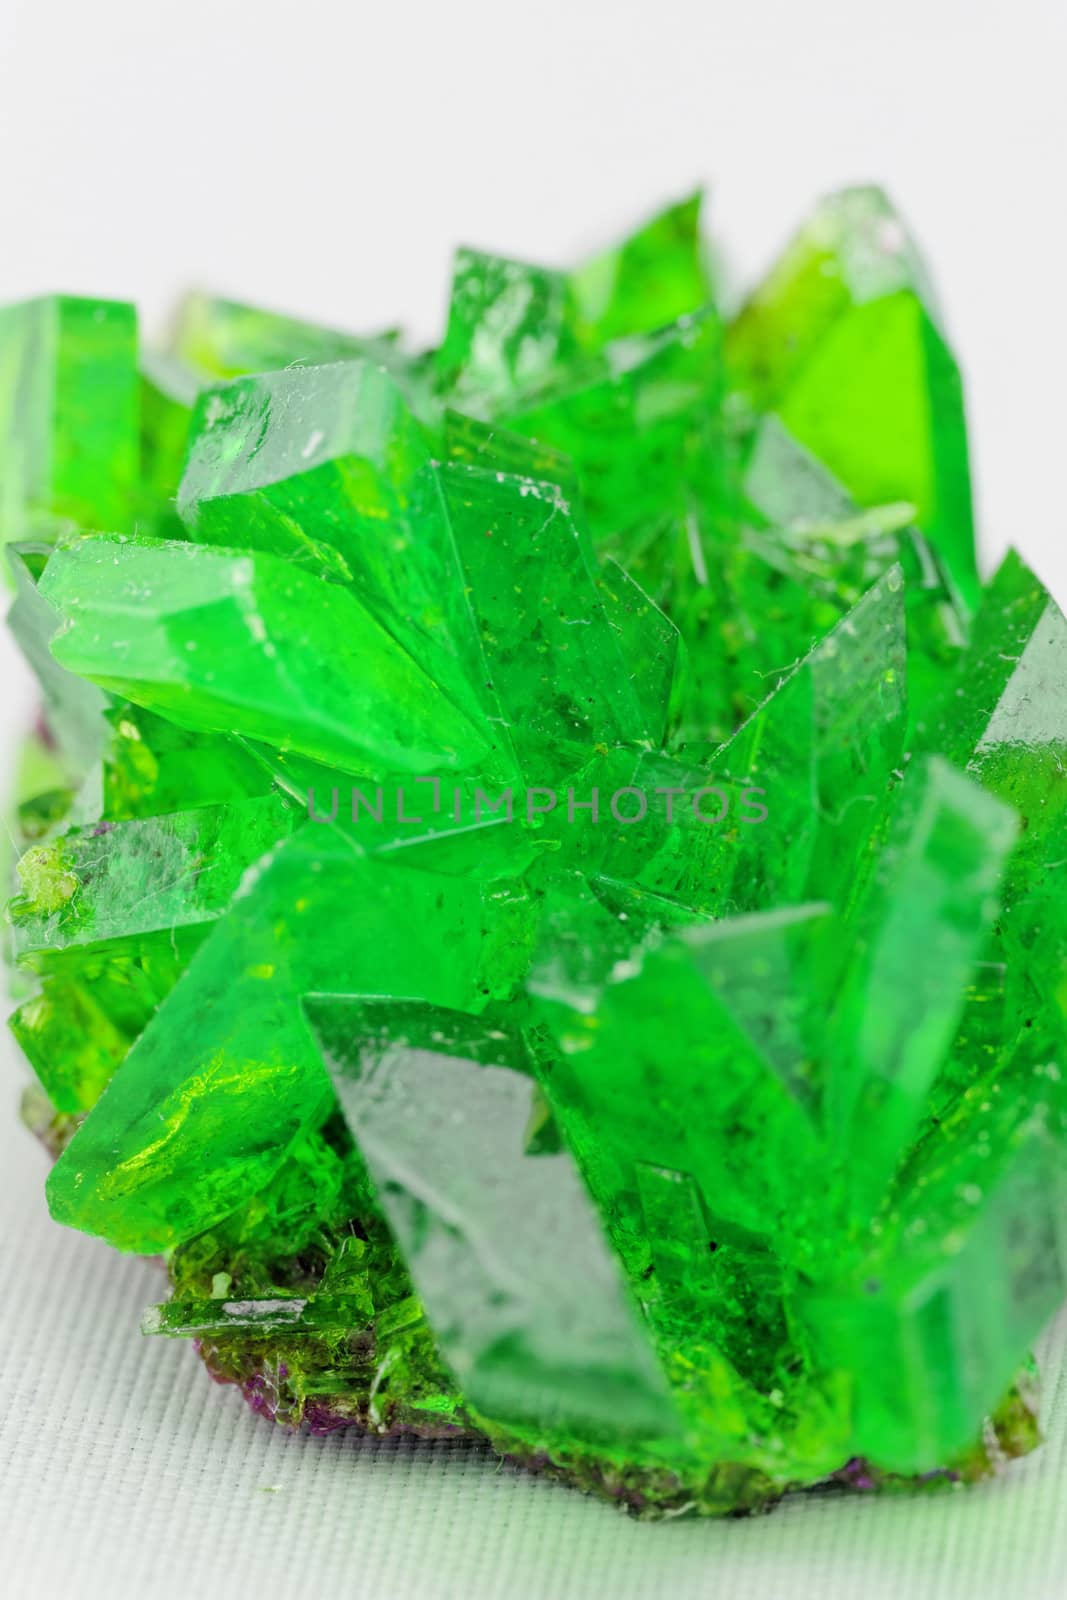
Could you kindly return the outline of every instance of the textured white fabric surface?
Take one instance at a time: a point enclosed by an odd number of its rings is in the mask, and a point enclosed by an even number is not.
[[[498,1464],[478,1448],[293,1436],[250,1414],[236,1393],[212,1384],[188,1344],[143,1338],[137,1329],[141,1310],[165,1290],[159,1267],[50,1224],[41,1194],[47,1159],[13,1119],[18,1077],[5,1052],[0,1082],[0,1592],[19,1600],[52,1596],[115,1600],[250,1596],[260,1600],[408,1600],[696,1600],[901,1600],[1027,1600],[1064,1595],[1067,1582],[1067,1320],[1045,1339],[1047,1445],[992,1484],[927,1496],[858,1499],[801,1497],[762,1519],[638,1525],[615,1510]]]

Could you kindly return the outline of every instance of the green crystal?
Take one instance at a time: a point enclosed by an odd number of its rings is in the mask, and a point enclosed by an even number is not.
[[[176,317],[172,337],[173,355],[196,371],[217,379],[282,369],[301,362],[319,363],[367,357],[383,360],[389,355],[392,342],[388,336],[368,339],[258,307],[195,292],[186,297]]]
[[[439,686],[373,617],[351,589],[328,584],[273,554],[101,536],[62,543],[44,571],[40,591],[65,618],[52,650],[60,664],[105,688],[199,733],[231,732],[303,754],[353,773],[469,765],[487,750],[486,736],[446,699]],[[358,679],[366,686],[363,705],[353,697],[352,685]]]
[[[49,555],[49,547],[42,544],[13,544],[7,547],[8,564],[14,579],[15,599],[8,613],[8,627],[38,682],[50,736],[56,747],[64,775],[73,782],[82,778],[100,755],[107,736],[105,714],[110,701],[102,690],[59,665],[49,647],[63,620],[42,594],[37,584]]]
[[[430,1009],[410,1017],[400,1032],[393,1014],[376,1027],[357,1001],[312,998],[308,1005],[345,1114],[357,1134],[385,1212],[431,1322],[442,1330],[442,1351],[471,1405],[488,1416],[502,1416],[548,1435],[603,1441],[671,1435],[679,1430],[666,1387],[635,1320],[621,1276],[570,1157],[562,1152],[528,1160],[524,1147],[531,1097],[522,1036],[465,1016]]]
[[[577,470],[595,535],[625,544],[647,521],[684,508],[694,482],[713,473],[718,438],[712,420],[721,378],[720,324],[710,308],[684,318],[655,333],[618,341],[599,354],[564,368],[558,376],[518,396],[500,417],[506,426],[570,456]]]
[[[721,326],[698,226],[699,196],[663,212],[617,249],[607,252],[569,274],[465,250],[457,257],[447,331],[436,361],[438,389],[451,406],[499,423],[571,458],[581,486],[595,537],[628,544],[646,524],[685,507],[693,485],[716,474],[722,433],[713,415],[722,381]]]
[[[881,191],[865,188],[845,191],[826,200],[792,242],[728,331],[726,354],[733,386],[758,412],[771,411],[837,476],[864,506],[905,500],[939,549],[963,595],[971,600],[977,587],[966,436],[958,371],[945,339],[923,268],[900,220]]]
[[[192,732],[128,702],[118,702],[105,711],[108,734],[102,774],[102,811],[115,822],[247,799],[271,790],[273,777],[251,747],[228,735],[213,736]]]
[[[12,1013],[11,1028],[57,1112],[82,1113],[91,1110],[156,1010],[186,968],[202,934],[193,923],[179,932],[172,929],[166,939],[142,940],[134,952],[109,949],[73,949],[59,959],[50,959],[42,975],[39,991]]]
[[[713,285],[707,248],[703,240],[700,223],[702,197],[699,192],[663,210],[615,248],[607,249],[569,274],[570,313],[578,342],[585,348],[600,348],[618,339],[657,330],[708,304],[713,298]]]
[[[464,839],[466,863],[440,859],[439,845],[365,853],[353,831],[307,823],[242,877],[229,912],[198,947],[183,978],[143,1030],[100,1106],[48,1179],[54,1213],[127,1248],[153,1252],[211,1226],[278,1169],[292,1140],[319,1117],[330,1087],[300,1011],[301,995],[340,987],[341,993],[372,994],[400,982],[406,995],[439,1005],[480,1011],[495,992],[510,989],[522,967],[527,898],[507,881],[483,880],[487,823]],[[161,1117],[172,1126],[166,1163],[151,1161]],[[219,1032],[198,1029],[196,1017],[211,1013]],[[434,920],[421,915],[428,901],[436,908]]]
[[[587,536],[557,487],[522,476],[453,464],[444,473],[445,498],[481,641],[485,671],[521,747],[532,738],[545,778],[547,753],[574,747],[573,765],[595,744],[659,742],[666,732],[675,675],[680,667],[678,634],[618,568],[598,570]],[[559,755],[547,759],[556,767]],[[530,670],[540,660],[541,672]]]
[[[567,315],[567,284],[564,274],[463,249],[455,261],[448,326],[437,360],[441,384],[455,405],[464,410],[468,396],[481,411],[506,405],[512,395],[549,378],[558,359],[576,354],[578,349]]]
[[[462,249],[441,347],[413,356],[394,332],[364,337],[205,295],[187,300],[165,351],[140,348],[130,307],[50,298],[0,312],[0,518],[16,589],[9,625],[40,683],[43,715],[17,795],[22,848],[8,934],[20,994],[11,1027],[35,1076],[22,1113],[56,1158],[46,1186],[53,1216],[128,1250],[166,1254],[174,1298],[145,1314],[148,1332],[197,1339],[209,1369],[283,1424],[486,1437],[498,1451],[642,1513],[751,1511],[797,1486],[969,1481],[1035,1444],[1027,1350],[1067,1289],[1067,924],[1064,913],[1067,622],[1017,555],[978,584],[959,377],[914,246],[877,190],[827,199],[735,318],[724,321],[694,195],[571,271]]]
[[[193,410],[202,384],[196,371],[175,357],[152,351],[142,353],[139,395],[141,427],[140,472],[144,504],[138,527],[162,537],[181,536],[175,503],[183,467]]]
[[[300,820],[294,808],[281,795],[271,794],[250,801],[65,831],[62,837],[28,850],[18,864],[23,892],[10,903],[14,953],[17,960],[50,959],[73,947],[133,947],[156,932],[167,937],[177,929],[212,919],[227,909],[244,873]],[[91,898],[77,892],[87,878],[94,885]]]
[[[68,523],[123,532],[133,527],[138,470],[137,323],[133,307],[123,303],[51,296],[0,309],[0,444],[4,468],[0,484],[0,540],[30,538]]]
[[[647,827],[620,829],[605,842],[604,873],[679,900],[696,910],[721,914],[825,899],[839,901],[852,892],[886,802],[892,775],[904,757],[906,633],[902,575],[894,565],[848,615],[798,663],[727,743],[720,747],[686,745],[678,755],[645,752],[635,764],[634,784],[654,794]],[[721,827],[708,824],[726,800],[730,805]],[[703,789],[708,797],[701,805],[691,799]]]
[[[339,363],[247,378],[204,393],[178,494],[178,508],[194,540],[223,547],[253,547],[284,558],[288,564],[347,585],[415,659],[426,664],[456,703],[476,711],[478,703],[470,688],[481,676],[474,633],[428,438],[385,371],[365,363]]]
[[[701,197],[699,193],[662,211],[616,248],[608,249],[569,273],[462,248],[455,258],[447,330],[435,360],[440,382],[455,404],[478,415],[514,409],[517,399],[569,375],[566,370],[620,340],[653,333],[712,303],[713,289],[700,224]]]

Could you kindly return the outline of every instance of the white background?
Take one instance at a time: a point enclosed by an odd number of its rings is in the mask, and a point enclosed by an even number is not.
[[[157,328],[177,294],[192,283],[365,330],[401,320],[427,340],[441,324],[451,249],[459,240],[562,263],[700,180],[712,186],[710,214],[740,285],[761,269],[819,191],[872,178],[888,184],[928,252],[967,380],[985,565],[1014,542],[1066,601],[1067,8],[1061,0],[878,0],[458,1],[366,5],[357,0],[83,0],[0,0],[0,300],[51,289],[135,298]],[[269,1595],[652,1595],[660,1566],[669,1596],[1036,1595],[1062,1593],[1067,1492],[1062,1439],[996,1487],[946,1501],[804,1506],[748,1526],[633,1529],[603,1509],[470,1458],[443,1468],[440,1453],[378,1452],[276,1436],[198,1374],[189,1351],[139,1342],[136,1315],[155,1290],[153,1270],[48,1227],[39,1198],[42,1162],[10,1128],[15,1070],[0,1075],[0,1122],[8,1128],[0,1184],[6,1214],[0,1325],[0,1557],[20,1571],[16,1593],[170,1597],[195,1591]],[[29,689],[7,644],[0,651],[6,727],[25,716]]]

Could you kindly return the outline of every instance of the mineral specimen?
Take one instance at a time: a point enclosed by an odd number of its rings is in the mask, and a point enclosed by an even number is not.
[[[795,1487],[958,1482],[1034,1445],[1029,1345],[1063,1296],[1067,1254],[1066,930],[1059,879],[1067,854],[1067,622],[1016,554],[983,586],[977,579],[960,381],[914,245],[881,193],[856,189],[826,200],[738,313],[723,312],[693,196],[569,273],[461,250],[441,348],[413,355],[393,331],[364,338],[201,295],[187,301],[166,351],[140,349],[131,307],[47,298],[0,313],[0,522],[16,589],[10,626],[40,680],[44,716],[17,814],[25,844],[9,918],[21,999],[11,1026],[36,1075],[23,1114],[56,1156],[47,1191],[56,1219],[167,1262],[173,1298],[146,1313],[146,1331],[195,1338],[210,1369],[279,1423],[486,1437],[500,1453],[644,1513],[753,1511]]]

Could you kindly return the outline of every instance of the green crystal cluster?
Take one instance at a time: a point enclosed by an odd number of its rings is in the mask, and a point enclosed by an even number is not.
[[[0,311],[0,526],[17,589],[9,624],[39,678],[45,713],[24,761],[10,946],[22,997],[11,1026],[37,1078],[23,1112],[56,1154],[47,1196],[58,1221],[167,1261],[174,1297],[147,1315],[151,1332],[196,1338],[211,1371],[283,1423],[484,1435],[502,1453],[645,1512],[753,1510],[797,1485],[966,1480],[1034,1444],[1027,1349],[1065,1293],[1067,623],[1016,554],[984,585],[977,575],[960,379],[914,245],[883,195],[865,188],[827,198],[736,315],[721,311],[694,196],[570,273],[460,250],[440,348],[415,355],[389,330],[363,338],[200,295],[185,303],[166,351],[145,350],[130,306],[51,297]]]

